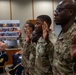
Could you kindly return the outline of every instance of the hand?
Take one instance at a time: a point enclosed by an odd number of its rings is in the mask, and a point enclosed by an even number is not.
[[[76,44],[76,33],[72,35],[74,36],[72,39],[72,44]]]
[[[16,54],[20,54],[21,56],[22,52],[21,50],[15,53]]]
[[[70,54],[73,59],[76,55],[76,44],[72,45],[70,47]]]
[[[74,46],[73,44],[70,48],[70,54],[74,62],[76,62],[76,43]]]
[[[22,34],[20,30],[15,31],[17,32],[19,36]]]
[[[20,51],[18,51],[14,54],[19,54]]]
[[[73,59],[76,60],[76,34],[72,35],[74,36],[72,39],[72,45],[70,47],[70,54]]]
[[[46,41],[48,34],[48,29],[49,31],[47,23],[45,21],[44,24],[42,26],[43,33],[43,37]]]
[[[27,43],[31,41],[31,34],[29,30],[27,30],[26,33],[26,38],[25,39]]]
[[[21,49],[18,53],[18,54],[22,55],[22,51]]]

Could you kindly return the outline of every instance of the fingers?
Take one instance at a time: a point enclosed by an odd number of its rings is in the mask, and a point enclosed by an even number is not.
[[[42,26],[42,30],[44,30],[48,31],[48,26],[46,22],[44,21],[43,25]]]
[[[31,33],[28,29],[26,32],[26,36],[30,36],[29,37],[31,36]]]
[[[76,44],[74,44],[70,46],[70,53],[71,57],[73,57],[75,52],[76,52]]]
[[[47,30],[48,30],[48,26],[46,22],[44,20],[44,25]]]
[[[26,32],[26,39],[25,37],[26,41],[26,42],[30,42],[31,37],[31,33],[28,29]]]
[[[75,50],[76,50],[76,44],[72,45],[70,47],[71,52]]]
[[[72,44],[76,44],[76,33],[72,36],[74,36],[72,39]]]

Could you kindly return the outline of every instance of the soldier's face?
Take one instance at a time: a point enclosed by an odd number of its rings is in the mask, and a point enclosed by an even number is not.
[[[42,27],[43,23],[38,17],[36,20],[35,31],[37,34],[43,33],[42,32]]]
[[[54,20],[57,25],[62,25],[68,23],[71,17],[70,14],[70,9],[68,8],[68,4],[67,3],[65,4],[66,3],[62,1],[61,4],[60,2],[56,9],[54,13]]]
[[[25,24],[24,27],[24,31],[26,34],[27,27],[28,29],[28,24]]]

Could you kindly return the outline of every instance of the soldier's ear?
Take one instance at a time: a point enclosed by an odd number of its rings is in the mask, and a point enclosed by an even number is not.
[[[69,9],[71,10],[69,12],[70,16],[74,14],[75,13],[73,9]]]

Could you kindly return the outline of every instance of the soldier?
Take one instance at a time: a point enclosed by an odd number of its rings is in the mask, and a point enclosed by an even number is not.
[[[15,71],[16,75],[21,75],[21,72],[22,72],[22,75],[29,74],[29,75],[33,75],[32,73],[33,73],[34,70],[34,62],[35,62],[35,47],[33,45],[31,41],[31,35],[32,35],[32,32],[34,30],[34,24],[31,23],[29,23],[28,22],[25,24],[24,31],[26,36],[25,36],[25,40],[23,44],[24,44],[23,49],[17,53],[15,54],[21,53],[22,56],[22,59],[20,58],[17,59],[16,66],[14,66],[14,68],[12,70],[10,70],[10,72],[8,73],[13,74]],[[24,70],[23,70],[23,67],[24,67]],[[18,60],[20,61],[18,62]],[[17,70],[17,73],[16,70]],[[22,70],[23,70],[23,73]],[[20,59],[20,60],[19,59]]]
[[[50,43],[49,36],[49,30],[51,23],[51,18],[47,15],[42,15],[38,16],[36,20],[35,31],[34,31],[36,35],[39,35],[40,36],[37,42],[36,51],[35,65],[35,75],[52,75],[52,67],[53,57],[54,47],[52,43],[51,41]],[[34,41],[33,38],[32,40]]]
[[[28,24],[26,32],[26,37],[25,38],[26,42],[23,48],[22,61],[21,63],[24,68],[24,71],[23,75],[26,75],[24,74],[29,75],[33,75],[34,71],[35,57],[35,48],[32,42],[31,43],[31,39],[32,33],[34,29],[34,24],[30,23],[26,23]]]
[[[54,58],[53,63],[53,75],[76,75],[76,74],[74,74],[73,64],[74,64],[73,58],[71,57],[70,50],[70,46],[73,45],[72,40],[73,36],[74,38],[74,33],[76,33],[76,25],[75,21],[76,11],[76,4],[74,0],[62,0],[58,5],[55,11],[54,16],[54,20],[56,24],[57,25],[61,25],[62,29],[57,39],[55,46]]]

